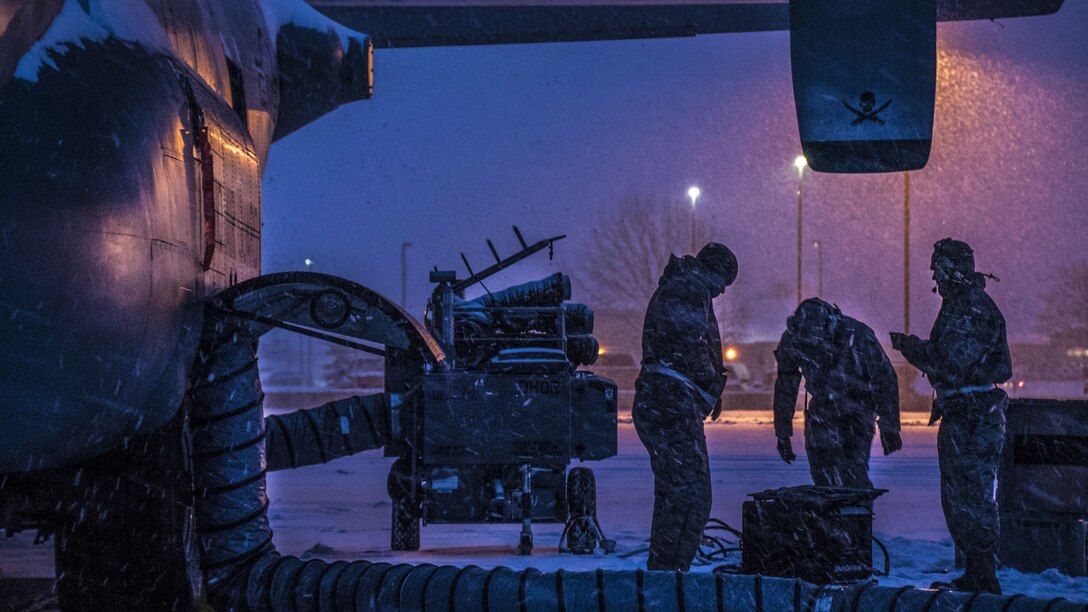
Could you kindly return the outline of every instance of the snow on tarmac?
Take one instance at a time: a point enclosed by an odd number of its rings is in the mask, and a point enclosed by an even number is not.
[[[596,472],[599,518],[606,535],[619,543],[616,554],[581,556],[557,553],[561,524],[534,525],[535,547],[532,556],[519,556],[516,550],[520,525],[430,525],[423,528],[419,552],[390,552],[390,506],[384,482],[392,460],[373,450],[323,465],[269,474],[270,517],[277,547],[282,553],[328,559],[366,559],[371,561],[520,568],[533,567],[543,570],[633,569],[645,566],[653,499],[649,460],[628,419],[620,419],[618,455],[605,461],[585,463]],[[890,490],[875,502],[874,530],[891,552],[891,576],[878,578],[882,585],[927,587],[932,581],[952,578],[953,550],[940,508],[936,451],[936,428],[925,427],[922,414],[904,415],[904,450],[885,458],[876,442],[869,471],[875,486]],[[769,412],[729,412],[706,427],[714,490],[713,515],[740,529],[742,504],[747,494],[773,488],[810,483],[801,438],[794,440],[799,459],[788,466],[777,457]],[[1052,570],[1036,575],[1003,568],[998,574],[1006,593],[1019,593],[1040,597],[1061,597],[1088,602],[1088,578],[1071,578]],[[0,542],[0,576],[49,576],[51,572],[51,546],[32,546],[26,533]],[[874,549],[874,564],[883,566],[879,549]],[[711,565],[693,571],[711,571]]]

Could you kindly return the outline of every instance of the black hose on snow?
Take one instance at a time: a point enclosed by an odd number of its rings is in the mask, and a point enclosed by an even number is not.
[[[355,396],[327,403],[319,407],[265,417],[267,472],[289,469],[322,463],[368,450],[382,447],[386,440],[385,429],[386,397],[383,393],[364,396]]]
[[[901,610],[961,609],[970,598],[974,612],[1007,609],[1011,597],[871,586],[819,587],[794,579],[753,576],[632,570],[543,573],[532,568],[523,570],[394,565],[384,563],[307,560],[277,554],[267,518],[265,431],[262,409],[263,394],[257,374],[256,336],[244,322],[209,311],[200,353],[199,374],[191,389],[196,522],[208,602],[218,610],[263,611],[450,610],[556,611],[653,610],[662,612],[708,610]],[[1017,611],[1083,612],[1084,606],[1071,602],[1016,598]]]

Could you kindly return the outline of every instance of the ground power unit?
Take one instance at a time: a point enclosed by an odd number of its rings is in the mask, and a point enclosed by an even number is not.
[[[742,505],[742,572],[748,574],[799,578],[815,584],[844,583],[868,580],[872,575],[872,536],[873,500],[887,490],[881,489],[851,489],[805,485],[765,491],[749,495],[753,498]]]

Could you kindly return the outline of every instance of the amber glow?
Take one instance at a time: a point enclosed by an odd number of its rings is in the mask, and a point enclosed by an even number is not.
[[[724,356],[727,361],[732,361],[736,359],[739,354],[737,350],[733,347],[727,347],[724,352]]]

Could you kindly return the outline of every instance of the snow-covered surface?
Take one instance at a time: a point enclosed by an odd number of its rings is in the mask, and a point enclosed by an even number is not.
[[[14,73],[15,78],[36,82],[42,67],[57,68],[51,56],[66,53],[70,47],[83,47],[88,42],[100,42],[112,35],[118,39],[139,44],[146,48],[171,53],[171,44],[158,19],[144,0],[88,0],[88,10],[84,11],[78,0],[65,0],[60,12],[43,35],[20,60]],[[342,26],[321,14],[301,0],[262,0],[261,4],[270,32],[278,32],[283,25],[293,24],[321,31],[331,30],[339,36],[344,50],[348,49],[352,37],[365,41],[367,36]]]
[[[14,77],[33,82],[37,81],[40,70],[46,66],[57,69],[51,55],[66,53],[71,46],[83,48],[86,41],[102,41],[111,35],[121,40],[138,43],[147,48],[168,52],[170,48],[169,41],[158,20],[144,0],[88,0],[88,11],[84,11],[77,0],[65,0],[61,10],[44,34],[20,60],[14,73]]]
[[[289,24],[321,31],[332,30],[340,37],[342,48],[346,51],[349,47],[351,37],[357,38],[361,42],[366,39],[367,35],[349,29],[326,17],[301,0],[261,0],[269,31],[275,33],[283,26]]]
[[[561,525],[547,524],[534,525],[535,545],[533,556],[519,556],[516,551],[520,525],[431,525],[423,528],[420,551],[395,553],[389,550],[390,505],[384,484],[391,460],[374,450],[325,465],[269,474],[270,517],[278,550],[290,554],[328,559],[363,559],[393,562],[538,568],[542,570],[633,569],[645,566],[645,550],[652,513],[652,479],[648,458],[627,418],[620,423],[619,454],[607,461],[587,463],[597,475],[598,513],[606,535],[618,541],[617,554],[585,556],[561,555],[557,551]],[[875,503],[874,530],[891,552],[892,575],[878,579],[882,585],[927,587],[931,582],[952,578],[953,550],[940,508],[936,454],[936,428],[925,427],[923,414],[904,414],[904,449],[888,458],[880,454],[879,444],[874,448],[870,474],[876,486],[890,490]],[[783,464],[776,454],[769,412],[731,412],[706,427],[714,488],[713,515],[739,528],[741,505],[747,494],[767,489],[809,483],[801,441],[793,445],[802,457],[791,465]],[[1003,568],[998,574],[1006,593],[1018,592],[1037,597],[1062,597],[1088,602],[1088,578],[1071,578],[1052,570],[1039,574],[1026,574]],[[31,546],[31,535],[22,534],[16,538],[0,541],[0,576],[48,576],[51,572],[51,546]],[[874,561],[881,566],[880,550],[874,550]],[[709,571],[712,567],[698,567],[693,571]]]
[[[170,41],[160,22],[145,0],[88,0],[89,16],[119,39],[139,43],[146,47],[166,52],[171,49]],[[74,0],[67,0],[68,5]]]

